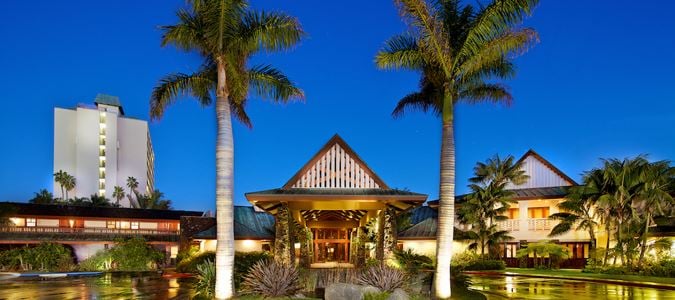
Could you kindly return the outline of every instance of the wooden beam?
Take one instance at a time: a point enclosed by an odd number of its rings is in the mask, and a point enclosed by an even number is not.
[[[307,223],[307,227],[312,228],[354,228],[359,226],[359,222],[353,221],[320,221],[308,220]]]

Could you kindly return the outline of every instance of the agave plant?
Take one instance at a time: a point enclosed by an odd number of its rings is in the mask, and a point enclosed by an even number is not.
[[[400,270],[390,267],[383,263],[378,264],[378,265],[367,268],[361,275],[358,280],[359,284],[373,286],[378,288],[382,291],[391,292],[398,288],[401,288],[404,284],[406,280],[405,274]]]
[[[252,267],[249,272],[244,278],[242,285],[242,292],[245,294],[251,294],[260,295],[264,297],[277,297],[290,296],[294,295],[302,289],[299,277],[299,273],[294,265],[280,263],[273,260],[265,260],[257,263]]]
[[[196,277],[197,281],[195,284],[196,295],[209,299],[213,298],[215,291],[216,276],[215,275],[215,265],[213,261],[208,258],[204,263],[200,264],[196,267],[197,271],[197,275]]]

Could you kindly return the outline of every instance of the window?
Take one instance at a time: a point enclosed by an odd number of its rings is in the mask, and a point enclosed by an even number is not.
[[[506,213],[507,218],[510,219],[519,219],[519,208],[509,208]]]
[[[516,253],[519,248],[519,244],[517,243],[501,243],[499,244],[500,252],[500,257],[503,258],[514,258],[516,257]]]
[[[35,227],[36,225],[36,219],[34,218],[26,218],[26,227]]]
[[[115,221],[108,221],[106,222],[107,224],[106,228],[107,227],[109,229],[115,229],[116,227]]]
[[[532,208],[528,208],[528,217],[532,219],[535,218],[539,219],[544,218],[548,218],[549,216],[549,208],[547,207],[534,207]]]
[[[131,229],[139,229],[139,222],[131,222]]]

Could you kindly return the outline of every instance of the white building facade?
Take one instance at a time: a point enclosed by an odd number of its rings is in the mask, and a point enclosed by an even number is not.
[[[75,177],[77,186],[69,192],[69,197],[89,197],[94,194],[100,195],[115,201],[112,195],[115,186],[123,187],[127,194],[131,192],[126,185],[128,177],[134,177],[138,182],[137,192],[148,193],[154,189],[154,155],[147,121],[126,117],[117,97],[99,94],[94,101],[95,105],[79,105],[74,109],[54,108],[54,173],[62,170]],[[57,197],[62,197],[60,184],[54,180],[54,191]],[[120,206],[130,207],[129,199],[126,197],[120,200]]]

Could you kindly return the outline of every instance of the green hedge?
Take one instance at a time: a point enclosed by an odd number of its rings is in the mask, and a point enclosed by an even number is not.
[[[235,252],[234,271],[234,279],[235,287],[238,288],[242,281],[244,276],[248,273],[251,267],[256,263],[262,260],[272,258],[272,255],[268,252]],[[177,265],[176,270],[183,273],[198,273],[198,266],[202,265],[208,260],[215,263],[215,252],[209,251],[207,252],[197,253],[185,258]]]
[[[79,266],[79,270],[94,271],[146,271],[158,269],[158,265],[164,258],[164,253],[155,249],[142,238],[132,238],[125,240],[117,240],[115,247],[105,250],[99,251],[93,256],[81,262]]]
[[[505,269],[506,265],[504,261],[491,259],[483,258],[479,255],[473,252],[465,251],[454,256],[452,260],[452,267],[459,270],[501,270]]]
[[[35,246],[26,246],[0,252],[0,270],[17,271],[68,271],[74,269],[74,260],[70,250],[62,245],[54,243],[42,243]]]
[[[183,259],[178,263],[176,267],[176,271],[183,273],[197,273],[197,266],[203,263],[208,260],[215,262],[215,252],[211,251],[205,251],[207,252],[197,253]]]

